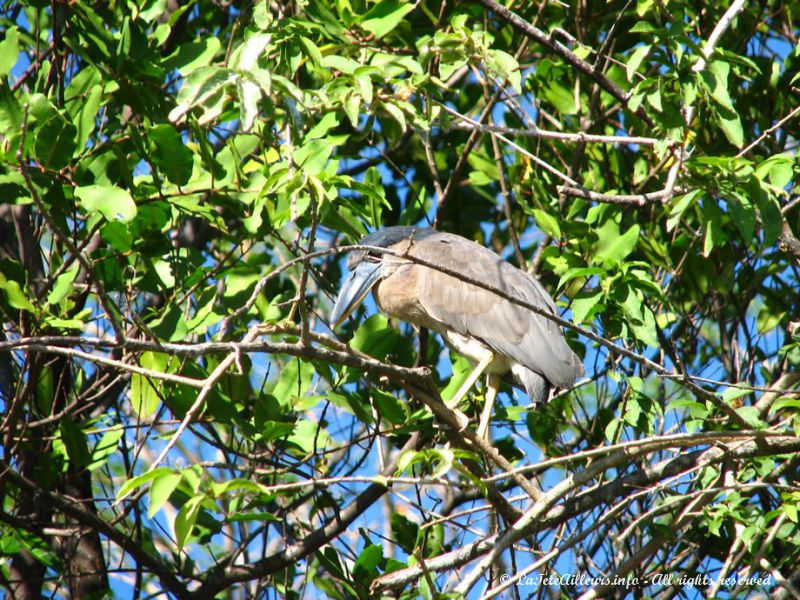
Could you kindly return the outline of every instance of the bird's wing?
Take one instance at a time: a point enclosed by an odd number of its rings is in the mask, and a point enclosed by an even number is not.
[[[580,373],[580,362],[568,346],[558,325],[549,319],[486,290],[435,270],[417,265],[425,271],[423,276],[416,277],[420,302],[433,319],[463,335],[475,337],[496,352],[509,357],[533,371],[542,375],[551,383],[559,387],[569,387]],[[556,315],[556,308],[552,298],[535,278],[505,262],[501,257],[486,248],[459,236],[445,233],[438,233],[412,246],[409,253],[429,262],[458,272],[471,279],[487,283],[515,297]]]

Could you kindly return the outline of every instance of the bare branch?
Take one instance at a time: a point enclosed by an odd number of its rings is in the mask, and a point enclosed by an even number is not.
[[[663,140],[655,138],[637,136],[607,135],[590,134],[582,132],[569,133],[544,130],[539,128],[527,129],[520,129],[466,122],[464,123],[456,123],[452,127],[456,129],[473,130],[478,128],[488,133],[497,133],[507,136],[529,137],[556,140],[575,143],[587,143],[618,144],[622,145],[626,144],[646,146],[654,146]]]
[[[620,194],[607,194],[595,192],[582,187],[558,186],[557,188],[558,192],[571,196],[584,198],[591,201],[618,204],[627,204],[639,206],[643,206],[653,202],[664,203],[671,197],[673,193],[686,193],[687,190],[674,190],[666,189],[656,192],[630,195]]]

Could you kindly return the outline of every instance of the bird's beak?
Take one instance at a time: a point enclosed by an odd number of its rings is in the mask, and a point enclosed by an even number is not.
[[[335,328],[350,315],[355,308],[360,304],[371,290],[375,283],[379,280],[381,272],[381,262],[370,262],[365,260],[359,263],[349,274],[343,285],[335,303],[331,316],[331,329]]]

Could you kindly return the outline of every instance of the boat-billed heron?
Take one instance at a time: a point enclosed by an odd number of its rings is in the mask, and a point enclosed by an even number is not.
[[[460,236],[427,228],[397,226],[376,231],[361,240],[359,244],[389,249],[393,254],[362,251],[352,252],[348,262],[349,273],[335,303],[331,317],[331,326],[336,327],[356,308],[371,290],[379,308],[388,315],[438,332],[451,349],[467,358],[475,369],[449,403],[453,408],[470,390],[482,372],[488,375],[486,399],[477,433],[485,438],[501,376],[524,389],[535,405],[547,400],[550,387],[565,388],[571,386],[583,371],[581,362],[569,347],[558,324],[495,293],[433,268],[413,262],[413,257],[460,274],[465,278],[484,283],[511,296],[556,315],[556,308],[552,298],[533,276],[511,265],[489,249]]]

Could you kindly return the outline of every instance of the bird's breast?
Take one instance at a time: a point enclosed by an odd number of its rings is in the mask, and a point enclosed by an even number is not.
[[[373,295],[378,306],[383,312],[391,316],[411,323],[419,327],[437,329],[435,322],[434,324],[420,302],[417,286],[418,268],[412,263],[404,261],[404,264],[396,264],[385,265],[381,280],[373,289]]]

